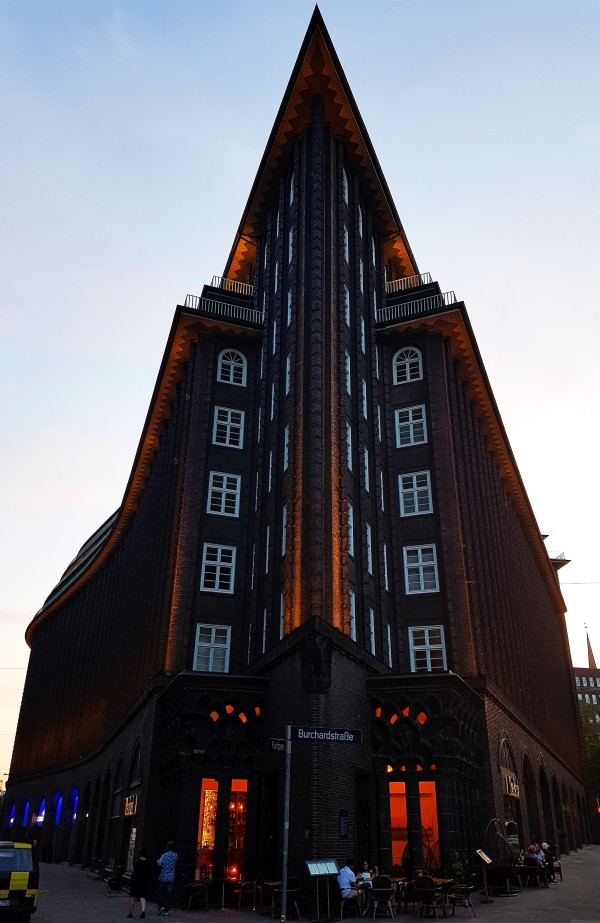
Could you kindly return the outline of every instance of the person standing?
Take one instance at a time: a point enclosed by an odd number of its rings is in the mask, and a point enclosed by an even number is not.
[[[158,915],[169,915],[171,898],[175,876],[175,869],[178,858],[178,854],[174,850],[174,841],[169,841],[167,845],[167,851],[156,861],[160,869],[158,883],[159,881],[159,904]]]
[[[146,901],[149,892],[151,873],[151,866],[147,858],[147,853],[145,849],[141,849],[138,858],[134,864],[131,875],[130,892],[130,901],[128,917],[132,918],[136,900],[140,900],[141,910],[140,919],[145,919]]]

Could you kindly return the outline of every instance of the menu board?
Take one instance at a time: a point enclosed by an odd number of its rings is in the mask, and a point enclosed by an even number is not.
[[[320,860],[305,860],[309,874],[312,876],[337,875],[339,870],[336,860],[322,859]]]

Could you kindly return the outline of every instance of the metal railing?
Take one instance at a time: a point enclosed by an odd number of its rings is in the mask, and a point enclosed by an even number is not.
[[[253,285],[232,280],[225,277],[213,276],[212,279],[211,286],[225,290],[248,296],[252,296],[253,292]]]
[[[425,314],[443,307],[456,303],[456,296],[453,290],[442,294],[435,295],[422,299],[390,306],[380,309],[375,312],[375,319],[376,323],[388,323],[392,321],[404,319],[421,314]]]
[[[234,320],[242,323],[260,326],[264,325],[264,313],[253,308],[205,298],[199,296],[187,294],[184,307],[201,313]]]
[[[425,273],[393,280],[385,283],[385,289],[387,294],[390,294],[416,287],[425,284],[430,284],[432,280],[430,273]]]

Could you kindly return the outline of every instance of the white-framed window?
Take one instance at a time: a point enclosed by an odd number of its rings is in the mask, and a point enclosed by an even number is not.
[[[200,587],[201,591],[232,594],[234,590],[236,547],[208,543],[204,543],[203,552]]]
[[[399,448],[417,444],[423,444],[427,442],[427,430],[425,410],[425,406],[421,404],[410,407],[395,410],[396,428],[396,446]]]
[[[196,627],[196,633],[193,666],[193,671],[227,673],[229,669],[231,627],[226,625],[215,625],[198,623]]]
[[[289,463],[289,425],[286,425],[284,429],[284,438],[283,461],[283,470],[286,471],[288,467]]]
[[[262,408],[260,405],[258,409],[257,432],[257,442],[259,445],[261,440],[262,420]]]
[[[351,386],[351,357],[348,351],[345,351],[345,385],[347,394],[351,395],[352,391]]]
[[[285,395],[289,394],[291,386],[291,355],[288,353],[286,357],[285,372]]]
[[[376,654],[375,631],[375,616],[373,608],[369,608],[369,640],[370,652],[374,655]]]
[[[372,262],[375,267],[377,264],[377,244],[374,236],[371,241],[371,246]]]
[[[388,563],[387,552],[387,545],[385,542],[383,545],[383,559],[384,581],[384,587],[386,591],[389,591]]]
[[[432,501],[430,477],[430,471],[425,471],[403,474],[399,475],[400,515],[403,517],[432,513]]]
[[[217,370],[217,381],[232,384],[238,386],[246,386],[247,382],[247,359],[240,351],[229,349],[221,351],[218,357]]]
[[[372,528],[368,523],[366,526],[366,540],[367,562],[367,570],[369,574],[373,574],[373,565],[372,542]]]
[[[349,502],[347,505],[348,539],[348,552],[350,556],[354,556],[355,551],[354,540],[354,526],[353,507]]]
[[[276,294],[278,290],[279,270],[279,265],[278,261],[276,261],[274,269],[274,294]]]
[[[391,630],[389,622],[387,625],[387,646],[388,664],[391,669],[393,664],[392,655]]]
[[[366,338],[365,321],[363,316],[360,317],[360,338],[361,350],[364,355],[366,352]]]
[[[364,488],[366,492],[370,492],[370,476],[369,455],[369,451],[366,445],[363,449],[363,464],[364,484]]]
[[[381,412],[381,408],[378,403],[377,410],[377,423],[378,441],[381,442],[382,440],[382,435]]]
[[[410,627],[409,632],[410,663],[412,672],[428,672],[445,671],[447,668],[443,625],[436,626]]]
[[[588,683],[587,682],[587,677],[585,676],[582,677],[582,682],[584,687],[587,687]]]
[[[260,379],[262,380],[264,373],[265,346],[263,342],[262,348],[261,346],[260,361]]]
[[[344,227],[344,257],[347,263],[349,263],[349,231],[347,227]]]
[[[279,237],[280,231],[280,212],[279,208],[278,208],[276,216],[276,237]]]
[[[350,292],[348,286],[344,284],[343,292],[344,310],[345,324],[349,327],[351,322],[350,305]]]
[[[346,446],[347,466],[350,471],[354,470],[353,469],[352,454],[352,427],[348,421],[346,424]]]
[[[265,544],[265,575],[269,572],[270,546],[270,525],[266,525]]]
[[[349,605],[350,627],[350,636],[353,641],[356,641],[356,596],[354,591],[350,590],[349,593]]]
[[[407,594],[419,594],[439,591],[438,572],[437,564],[436,547],[433,543],[428,545],[406,546],[403,549],[405,578],[405,590]]]
[[[579,687],[581,685],[579,676],[575,676],[576,686]]]
[[[287,326],[290,326],[292,319],[292,293],[290,288],[287,294]]]
[[[207,508],[207,512],[211,514],[233,517],[239,517],[239,508],[241,476],[222,472],[210,471],[209,478]]]
[[[244,411],[220,406],[215,406],[214,412],[213,435],[213,444],[236,448],[243,448],[244,423]]]
[[[275,401],[275,383],[273,382],[271,386],[271,399],[270,416],[271,422],[274,417]]]
[[[393,358],[393,381],[394,385],[398,385],[422,379],[423,373],[422,355],[419,349],[412,347],[404,347],[396,352]]]
[[[287,505],[284,505],[282,509],[282,533],[281,554],[283,558],[286,554],[287,544]]]
[[[272,449],[269,450],[268,469],[268,493],[270,493],[272,486],[272,480],[273,458],[273,453]]]
[[[378,292],[376,288],[375,288],[373,292],[373,307],[374,315],[377,319],[377,313],[379,309],[378,296]]]
[[[349,204],[349,185],[348,176],[345,168],[343,168],[342,173],[343,193],[343,197],[346,204]]]
[[[586,703],[590,704],[590,695],[586,693],[584,697]]]
[[[364,419],[368,419],[368,400],[367,383],[365,379],[362,379],[362,411]]]
[[[263,258],[263,269],[265,269],[267,265],[267,259],[268,253],[267,246],[267,242],[265,239]]]
[[[375,354],[376,376],[378,380],[380,376],[379,350],[379,348],[377,345],[375,348]]]
[[[272,353],[274,356],[276,352],[277,338],[277,321],[278,320],[274,319],[272,325]]]
[[[283,591],[280,595],[280,613],[279,638],[282,639],[284,635],[285,623],[285,597]]]

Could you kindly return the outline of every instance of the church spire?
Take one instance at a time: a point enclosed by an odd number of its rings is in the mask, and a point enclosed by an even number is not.
[[[588,665],[590,669],[597,669],[596,663],[586,626],[586,633],[588,656]]]

